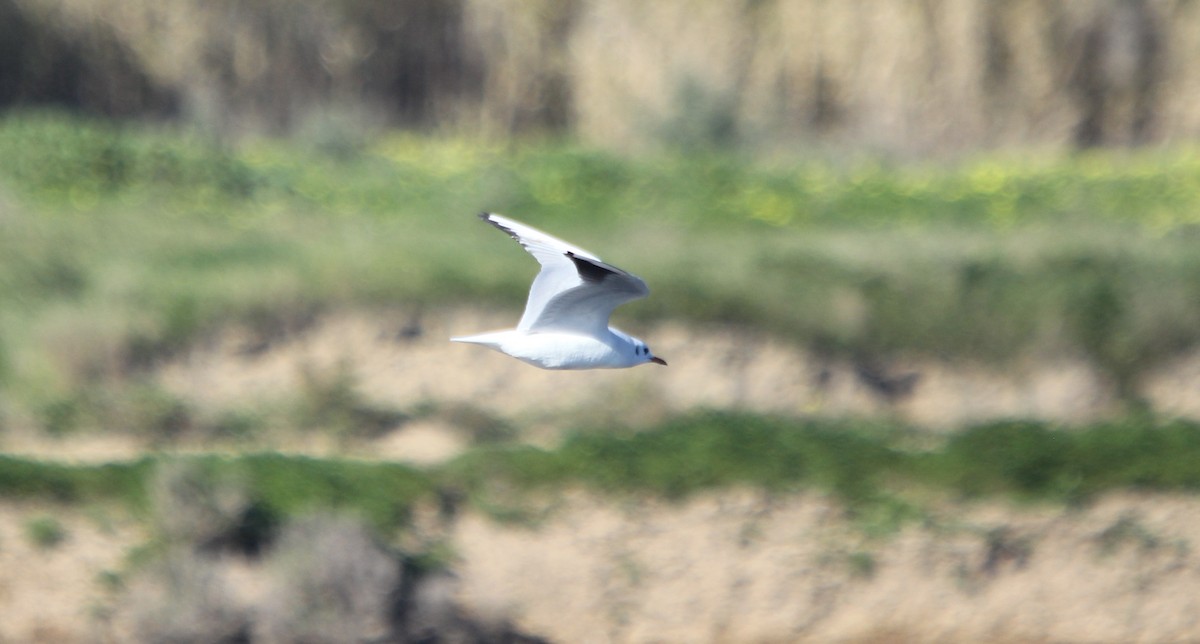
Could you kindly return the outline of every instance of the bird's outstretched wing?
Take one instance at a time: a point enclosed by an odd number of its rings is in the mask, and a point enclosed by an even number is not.
[[[647,296],[650,291],[640,278],[604,262],[591,253],[534,228],[493,213],[482,213],[480,217],[510,235],[538,260],[542,268],[532,283],[525,311],[516,329],[533,332],[554,330],[599,335],[607,330],[609,317],[614,309],[622,303]]]

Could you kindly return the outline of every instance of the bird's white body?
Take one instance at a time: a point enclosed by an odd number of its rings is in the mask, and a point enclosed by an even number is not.
[[[649,291],[640,278],[605,263],[590,253],[524,224],[490,213],[484,213],[481,218],[511,235],[543,265],[531,288],[525,311],[517,328],[451,338],[452,341],[482,345],[545,369],[575,369],[626,368],[649,362],[665,365],[665,361],[652,355],[645,343],[608,325],[608,318],[619,303],[646,296]]]
[[[543,333],[514,330],[504,330],[452,338],[452,341],[477,344],[488,347],[532,365],[551,370],[570,369],[625,368],[648,362],[643,356],[637,354],[637,349],[626,334],[610,328],[605,338],[569,333]]]

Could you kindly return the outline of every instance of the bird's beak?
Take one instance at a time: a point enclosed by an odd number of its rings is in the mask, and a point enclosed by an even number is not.
[[[667,366],[667,362],[661,358],[655,356],[650,358],[650,362],[664,366]]]

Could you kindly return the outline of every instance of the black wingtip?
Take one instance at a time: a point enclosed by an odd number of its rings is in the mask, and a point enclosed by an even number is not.
[[[484,211],[484,212],[479,213],[479,218],[509,235],[511,238],[524,245],[519,235],[515,231],[493,219],[494,213]]]
[[[605,265],[580,257],[570,250],[564,254],[575,264],[578,273],[583,280],[590,282],[599,282],[604,280],[607,276],[618,274]]]

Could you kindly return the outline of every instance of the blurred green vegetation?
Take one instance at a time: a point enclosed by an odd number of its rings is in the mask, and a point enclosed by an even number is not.
[[[829,491],[852,504],[877,501],[887,491],[923,486],[968,498],[999,495],[1028,500],[1081,501],[1113,489],[1200,490],[1200,425],[1182,421],[1163,421],[1141,416],[1071,430],[1041,422],[1013,421],[975,426],[932,440],[910,427],[878,421],[801,421],[739,413],[709,412],[674,419],[651,431],[624,436],[607,431],[577,432],[555,451],[528,447],[478,448],[450,464],[447,470],[472,482],[468,488],[480,490],[498,482],[529,488],[579,484],[606,492],[629,493],[648,492],[673,499],[709,489],[744,485],[776,492],[811,487]]]
[[[423,217],[426,221],[463,214],[441,208],[486,200],[532,220],[584,225],[597,219],[667,219],[671,224],[742,225],[751,220],[773,225],[961,223],[999,227],[1078,216],[1165,229],[1200,222],[1200,152],[1189,147],[1172,150],[1096,150],[1071,154],[993,153],[946,164],[889,163],[878,158],[751,157],[717,148],[630,158],[554,140],[504,144],[419,136],[396,131],[361,140],[348,132],[346,145],[331,146],[319,141],[258,139],[231,149],[178,129],[104,121],[55,111],[9,111],[0,120],[0,173],[9,189],[47,206],[88,210],[111,198],[123,205],[160,205],[167,214],[217,214],[232,218],[276,213],[281,206],[327,214]]]
[[[133,461],[107,463],[98,465],[57,463],[0,455],[0,497],[74,504],[85,504],[116,501],[139,513],[153,512],[150,492],[159,469],[181,462],[192,466],[200,479],[199,488],[215,488],[219,483],[234,481],[234,485],[244,487],[251,506],[273,518],[298,516],[325,509],[356,512],[379,529],[387,530],[403,523],[412,504],[432,491],[433,478],[428,474],[400,464],[339,459],[322,459],[266,453],[256,453],[234,457],[215,456],[175,457],[164,455],[149,455]],[[181,511],[185,508],[165,508],[164,511]]]
[[[551,140],[511,146],[394,133],[352,138],[331,152],[328,142],[257,140],[230,149],[186,133],[37,111],[6,113],[0,123],[0,390],[61,430],[81,420],[72,405],[82,387],[142,370],[190,345],[223,323],[240,322],[266,336],[335,307],[398,307],[461,303],[517,309],[536,267],[470,216],[483,208],[510,214],[590,247],[647,278],[655,296],[619,310],[617,323],[666,319],[737,324],[762,329],[819,350],[858,356],[912,353],[994,364],[1033,354],[1087,356],[1136,403],[1138,378],[1148,369],[1200,342],[1200,157],[1195,151],[1100,151],[1074,155],[987,156],[953,165],[890,165],[877,160],[751,159],[718,150],[628,158]]]
[[[25,531],[28,538],[34,545],[41,549],[50,549],[62,543],[68,536],[66,530],[57,519],[47,516],[41,516],[29,520],[25,526]]]
[[[463,497],[499,513],[530,495],[582,488],[600,493],[678,499],[709,490],[740,487],[779,493],[808,489],[832,493],[855,516],[889,525],[917,517],[926,491],[954,499],[1000,498],[1079,504],[1110,490],[1200,491],[1200,424],[1138,417],[1071,430],[1035,422],[992,423],[932,439],[911,428],[884,422],[818,422],[736,413],[704,412],[673,419],[651,430],[633,433],[598,428],[577,431],[555,449],[510,445],[477,446],[445,465],[420,468],[393,463],[261,453],[236,456],[191,456],[150,455],[133,462],[98,465],[71,465],[0,456],[0,497],[71,502],[120,501],[139,511],[149,511],[148,489],[160,468],[187,462],[213,483],[234,481],[262,521],[273,524],[287,518],[325,510],[356,512],[384,533],[405,526],[415,504]]]
[[[0,494],[8,498],[35,499],[66,503],[90,502],[117,498],[135,507],[144,507],[147,500],[145,484],[152,464],[150,457],[127,463],[111,463],[99,465],[77,465],[45,462],[0,454]]]

